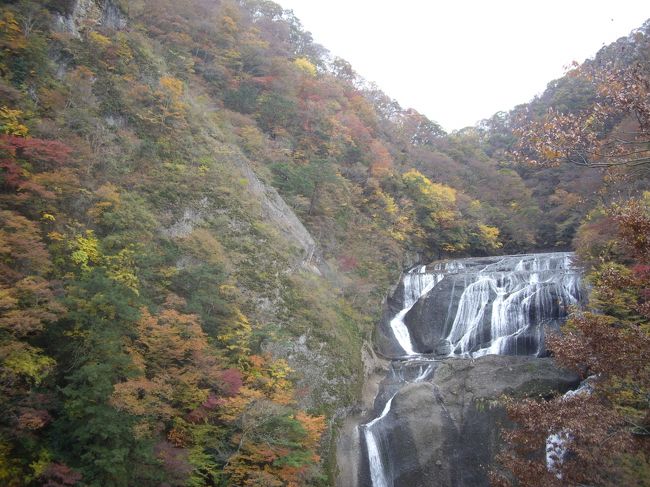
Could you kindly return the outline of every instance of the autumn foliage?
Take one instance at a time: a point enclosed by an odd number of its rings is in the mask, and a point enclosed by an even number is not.
[[[495,115],[491,136],[476,127],[450,134],[420,112],[404,108],[313,41],[293,13],[268,0],[151,0],[75,3],[67,0],[20,0],[0,5],[0,485],[121,486],[326,485],[335,474],[328,451],[335,433],[334,414],[353,405],[364,375],[359,350],[371,337],[376,313],[387,290],[410,260],[567,246],[582,216],[594,207],[596,186],[581,191],[547,173],[539,179],[502,157],[512,135],[506,119]],[[593,278],[601,300],[638,329],[647,312],[647,264],[628,256],[647,248],[647,240],[633,229],[645,225],[640,207],[624,205],[606,217],[620,222],[625,249],[602,237],[598,245],[620,260]],[[592,77],[603,107],[611,101],[615,106],[589,127],[641,128],[628,114],[646,109],[634,103],[646,88],[641,84],[618,102],[606,86],[637,75],[621,66],[603,79]],[[625,376],[607,392],[608,401],[620,391],[620,414],[643,427],[637,394]],[[642,344],[639,334],[616,323],[602,322],[603,331]],[[624,347],[606,349],[598,341],[588,345],[605,354],[591,368],[606,367]],[[580,234],[590,243],[610,222],[595,219]],[[315,247],[289,212],[294,212],[316,241]],[[576,320],[576,341],[587,333]],[[559,231],[543,230],[547,218]]]
[[[514,154],[521,161],[534,164],[556,166],[561,163],[567,163],[594,168],[598,167],[637,166],[650,164],[650,153],[647,147],[650,140],[650,80],[647,68],[640,62],[621,67],[612,62],[601,65],[591,63],[579,66],[575,65],[568,75],[579,79],[590,86],[594,96],[589,104],[580,111],[560,111],[551,107],[541,118],[522,117],[515,132],[518,138]]]
[[[548,347],[560,365],[576,371],[584,378],[588,377],[589,390],[569,397],[559,397],[546,401],[527,400],[522,402],[510,400],[507,404],[509,417],[518,427],[503,434],[506,446],[499,456],[500,463],[509,473],[492,472],[493,485],[635,485],[641,479],[646,478],[650,467],[648,463],[650,428],[650,314],[647,309],[650,298],[650,276],[647,271],[650,254],[647,231],[650,223],[650,204],[646,199],[628,201],[609,210],[610,217],[616,226],[615,237],[619,238],[618,262],[607,260],[591,270],[589,278],[593,286],[591,304],[595,312],[578,312],[563,326],[562,334],[549,337]],[[550,442],[561,447],[544,456]],[[591,249],[577,249],[588,254]]]

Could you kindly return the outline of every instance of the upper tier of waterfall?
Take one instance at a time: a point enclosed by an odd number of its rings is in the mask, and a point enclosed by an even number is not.
[[[465,259],[439,262],[429,266],[419,266],[406,273],[393,301],[399,302],[401,310],[392,317],[385,328],[388,341],[392,338],[393,344],[388,356],[413,356],[419,354],[432,354],[439,356],[475,357],[490,354],[539,355],[544,354],[544,330],[546,326],[556,327],[568,315],[571,306],[578,304],[581,299],[579,271],[573,262],[573,254],[568,252]],[[397,344],[403,353],[399,354]]]

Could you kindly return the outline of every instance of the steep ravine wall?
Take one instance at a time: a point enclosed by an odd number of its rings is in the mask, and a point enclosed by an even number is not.
[[[364,331],[352,328],[358,325],[332,305],[343,307],[348,305],[341,296],[340,283],[346,280],[324,258],[316,240],[297,215],[273,186],[256,171],[254,162],[233,142],[205,102],[204,85],[193,85],[190,78],[184,100],[190,113],[192,145],[201,148],[200,154],[210,161],[207,166],[216,168],[203,174],[201,183],[173,189],[180,194],[177,200],[151,203],[151,212],[158,225],[158,234],[181,249],[174,265],[175,269],[201,265],[204,260],[213,259],[223,265],[230,276],[228,284],[233,285],[241,296],[240,306],[259,337],[255,352],[286,360],[291,370],[291,381],[297,392],[295,400],[301,409],[328,416],[329,422],[322,444],[322,457],[329,461],[335,454],[331,445],[341,418],[351,414],[354,402],[360,391],[363,377],[361,354]],[[54,16],[52,28],[82,44],[90,32],[100,31],[109,36],[111,30],[130,30],[129,17],[118,8],[126,3],[116,0],[69,0],[65,9]],[[98,130],[112,131],[117,120],[128,128],[129,121],[118,112],[98,119]],[[61,52],[52,51],[52,59],[62,79],[73,66]],[[219,242],[212,247],[191,251],[185,243],[195,239],[203,234],[208,242]],[[151,53],[161,70],[165,72],[165,62],[152,47]],[[328,309],[326,318],[313,309],[319,306]],[[304,308],[313,308],[307,317]]]

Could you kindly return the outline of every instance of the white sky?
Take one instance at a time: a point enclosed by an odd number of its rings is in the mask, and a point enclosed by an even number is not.
[[[315,40],[335,55],[346,59],[361,76],[377,83],[385,93],[395,99],[405,108],[413,107],[450,131],[474,124],[500,110],[508,110],[542,92],[548,82],[561,76],[570,63],[592,57],[603,46],[627,34],[650,17],[650,2],[642,0],[548,0],[535,2],[524,0],[277,0],[285,9],[292,9]]]

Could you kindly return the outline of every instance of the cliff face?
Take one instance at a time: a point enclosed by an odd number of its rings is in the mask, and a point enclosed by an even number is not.
[[[66,5],[67,12],[56,14],[54,28],[61,31],[70,33],[77,38],[81,39],[83,31],[100,28],[118,30],[126,28],[127,24],[127,19],[116,2],[115,0],[74,0]]]
[[[355,355],[336,353],[337,317],[331,318],[331,329],[313,332],[306,323],[299,323],[299,311],[286,301],[305,299],[304,294],[321,293],[325,302],[335,298],[334,285],[343,279],[324,259],[316,241],[293,210],[269,182],[258,176],[254,163],[230,138],[220,119],[213,116],[214,107],[207,105],[203,88],[197,86],[196,94],[185,93],[183,104],[192,114],[192,133],[177,132],[179,145],[196,144],[202,147],[202,156],[215,166],[209,171],[187,176],[186,187],[178,186],[177,204],[152,203],[151,211],[158,223],[157,231],[160,237],[181,245],[199,232],[206,230],[221,243],[223,255],[208,257],[223,259],[243,297],[247,314],[260,328],[278,324],[283,330],[283,338],[262,337],[259,350],[287,361],[295,373],[294,379],[302,391],[298,402],[306,408],[334,411],[354,401],[354,391],[358,390],[362,375],[358,351],[361,341],[346,344],[346,349],[355,350]],[[54,16],[54,28],[87,45],[89,33],[114,34],[129,27],[127,16],[116,0],[75,0],[66,3],[65,9]],[[100,132],[128,129],[128,123],[122,113],[113,113],[97,121]],[[180,253],[174,265],[180,269],[197,263],[196,252]],[[206,183],[197,192],[192,178],[201,179]],[[157,69],[165,70],[162,55]],[[113,140],[104,148],[110,152]],[[180,137],[190,137],[181,144]],[[71,69],[66,63],[60,69]],[[257,276],[264,276],[262,283]],[[294,291],[299,287],[303,293]],[[95,101],[93,96],[87,102]]]
[[[389,412],[382,419],[378,434],[382,461],[387,484],[399,487],[476,487],[489,485],[487,473],[500,446],[499,430],[506,418],[504,409],[500,401],[504,394],[519,398],[546,396],[564,392],[579,385],[578,375],[556,368],[551,360],[531,357],[486,356],[475,360],[449,359],[437,363],[426,380],[397,387]],[[373,486],[362,427],[348,427],[339,444],[339,456],[347,458],[338,479],[337,486]],[[407,365],[413,378],[421,373],[420,364]],[[392,393],[388,392],[377,398],[378,405],[384,404]],[[390,392],[391,373],[381,386]]]
[[[406,386],[398,392],[381,434],[391,453],[390,463],[395,486],[431,487],[444,486],[473,487],[488,486],[487,467],[493,464],[495,455],[498,450],[500,425],[506,419],[503,407],[499,405],[499,399],[505,394],[521,398],[545,396],[563,392],[577,385],[579,381],[576,375],[556,368],[549,359],[538,359],[527,357],[486,356],[472,362],[451,359],[440,364],[429,381]],[[365,481],[361,485],[371,485]]]

